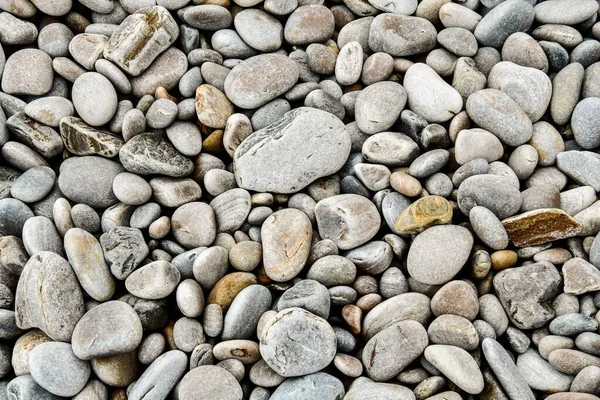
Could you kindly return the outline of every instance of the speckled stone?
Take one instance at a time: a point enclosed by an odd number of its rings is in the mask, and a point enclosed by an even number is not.
[[[547,242],[575,236],[581,231],[581,225],[564,211],[557,209],[540,209],[531,211],[503,220],[502,223],[508,234],[509,239],[518,247],[527,247],[547,243]]]

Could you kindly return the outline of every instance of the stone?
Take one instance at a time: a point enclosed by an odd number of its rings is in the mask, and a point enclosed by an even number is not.
[[[205,203],[195,202],[190,202],[176,209],[172,216],[171,223],[173,234],[178,243],[187,248],[193,248],[210,245],[215,239],[217,227],[213,209]]]
[[[163,98],[159,98],[151,105],[146,114],[147,123],[150,128],[159,129],[165,128],[171,125],[177,117],[178,111],[177,105],[169,99]]]
[[[186,354],[179,350],[171,350],[166,352],[153,361],[150,365],[132,386],[127,396],[129,400],[142,400],[150,392],[158,398],[166,398],[172,390],[184,375],[188,366],[188,360]]]
[[[117,227],[100,236],[100,243],[103,249],[104,257],[109,266],[112,273],[117,279],[124,280],[137,268],[148,254],[149,249],[145,242],[141,231],[135,228],[121,227]]]
[[[397,120],[407,100],[406,90],[399,84],[394,82],[378,82],[368,86],[360,92],[356,100],[355,110],[355,116],[358,128],[363,132],[370,134],[382,132],[390,128]]]
[[[374,382],[365,377],[359,377],[349,389],[345,396],[345,400],[356,400],[365,399],[369,396],[374,396],[378,399],[385,400],[411,400],[415,398],[412,390],[404,386],[395,384]]]
[[[337,172],[346,161],[350,152],[350,138],[341,121],[327,112],[309,108],[301,107],[287,113],[276,123],[254,133],[244,140],[236,150],[234,156],[234,169],[238,186],[248,190],[267,191],[278,193],[291,193],[301,190],[316,179]],[[327,135],[322,134],[326,129]]]
[[[178,152],[169,142],[158,136],[151,133],[144,133],[135,136],[124,144],[119,151],[119,158],[126,170],[133,173],[143,175],[157,174],[175,177],[182,177],[191,174],[193,167],[193,163],[187,158]]]
[[[232,17],[230,13],[226,8],[219,5],[207,4],[200,5],[191,7],[184,12],[183,19],[189,24],[194,27],[201,28],[207,30],[215,31],[229,27],[232,22]]]
[[[178,386],[178,394],[180,399],[188,399],[207,400],[211,399],[236,400],[243,400],[243,395],[242,388],[233,375],[225,369],[217,366],[209,365],[205,365],[194,368],[184,375]]]
[[[431,123],[437,123],[446,122],[460,112],[463,106],[463,101],[461,95],[451,86],[442,79],[428,64],[416,63],[409,68],[405,75],[404,84],[408,97],[408,105],[411,110]]]
[[[108,41],[104,49],[104,57],[134,76],[138,76],[152,64],[156,57],[170,46],[179,35],[179,27],[171,15],[165,8],[157,6],[142,9],[124,19]]]
[[[154,300],[165,298],[174,291],[181,279],[181,275],[178,269],[174,267],[171,263],[162,260],[158,260],[145,265],[129,274],[125,281],[125,285],[129,293],[140,298]]]
[[[130,352],[138,347],[142,340],[142,325],[138,316],[132,307],[123,301],[110,301],[100,304],[89,310],[77,323],[74,330],[72,339],[73,351],[80,360],[88,360]]]
[[[15,313],[16,323],[21,329],[38,328],[55,340],[69,342],[77,323],[84,314],[83,296],[74,271],[65,259],[56,254],[48,252],[40,252],[31,257],[22,271],[15,294]]]
[[[64,117],[72,116],[74,113],[74,109],[73,105],[69,100],[62,97],[54,96],[38,98],[27,104],[23,111],[29,117],[39,122],[52,127],[58,127],[60,120]]]
[[[332,12],[325,6],[318,4],[310,4],[296,8],[288,18],[284,28],[284,38],[289,44],[296,45],[303,45],[318,42],[325,42],[331,37],[334,31],[334,17]]]
[[[101,74],[93,72],[87,72],[78,77],[73,86],[72,91],[72,98],[75,109],[82,119],[88,124],[92,126],[100,126],[109,122],[116,112],[118,100],[116,92],[111,82]],[[101,107],[97,106],[100,104],[104,105]]]
[[[528,349],[527,351],[517,357],[516,365],[520,373],[531,388],[537,390],[553,393],[557,392],[568,391],[573,378],[554,369],[546,360],[541,357],[539,353],[532,349]]]
[[[290,89],[298,81],[298,68],[294,62],[289,58],[278,54],[265,54],[252,57],[245,60],[233,68],[226,78],[224,87],[225,93],[231,102],[237,106],[242,108],[251,109],[257,108],[276,98]]]
[[[571,63],[558,72],[553,81],[553,94],[550,105],[551,116],[555,123],[562,125],[568,122],[571,116],[573,111],[579,100],[584,77],[584,69],[582,65],[578,63]]]
[[[491,338],[485,338],[482,343],[482,349],[486,360],[500,383],[504,389],[511,398],[528,399],[536,399],[531,389],[506,350],[495,340]]]
[[[600,139],[598,139],[598,134],[600,127],[600,119],[598,119],[598,111],[600,108],[600,99],[593,97],[582,99],[575,107],[571,119],[571,126],[575,140],[580,147],[584,149],[591,150],[599,146],[600,146]]]
[[[365,367],[366,371],[370,378],[376,381],[386,381],[395,376],[413,361],[421,355],[427,346],[428,342],[427,333],[422,325],[417,321],[406,320],[394,324],[384,329],[368,340],[362,353],[362,360]]]
[[[600,358],[577,350],[559,348],[552,351],[548,357],[548,360],[554,369],[565,374],[572,375],[577,375],[584,367],[593,366],[600,367]]]
[[[123,168],[117,163],[101,157],[93,156],[84,156],[82,157],[72,157],[66,160],[61,164],[60,171],[58,178],[58,186],[66,198],[77,203],[81,203],[98,208],[105,208],[115,204],[119,201],[114,195],[112,188],[113,180],[119,173],[123,172]]]
[[[115,283],[111,274],[108,266],[104,259],[102,248],[98,240],[90,233],[78,228],[72,228],[64,235],[64,242],[65,252],[69,261],[75,272],[81,285],[87,294],[95,300],[100,301],[105,301],[110,300],[114,293],[115,289]]]
[[[77,156],[98,155],[109,158],[115,157],[123,144],[123,141],[111,133],[91,126],[87,124],[81,119],[71,116],[65,116],[59,122],[61,136],[67,150]]]
[[[483,159],[488,162],[492,162],[501,159],[504,153],[503,146],[497,136],[486,130],[478,128],[460,130],[456,138],[455,145],[455,154],[456,160],[459,164],[463,165],[475,159]]]
[[[564,263],[562,269],[564,281],[564,292],[568,294],[578,295],[594,291],[600,290],[600,271],[592,264],[580,258],[576,257],[569,260]]]
[[[548,3],[544,4],[539,4],[534,7],[536,21],[543,24],[559,24],[572,25],[580,23],[586,20],[598,12],[598,4],[592,1],[586,0],[576,0],[567,7],[564,4],[557,0],[552,0]]]
[[[284,400],[291,397],[300,400],[310,400],[318,397],[324,400],[332,400],[344,397],[345,392],[343,384],[338,378],[323,372],[319,372],[301,377],[287,379],[280,385],[276,389],[270,397],[271,400]]]
[[[21,95],[43,95],[49,92],[52,87],[54,72],[52,68],[52,60],[49,55],[42,51],[37,49],[23,49],[15,52],[7,59],[4,65],[4,70],[2,74],[1,87],[4,92],[8,94]],[[9,44],[5,40],[3,43]]]
[[[423,18],[408,16],[399,14],[383,13],[374,18],[370,24],[369,30],[368,43],[369,48],[374,52],[385,52],[395,57],[400,57],[418,54],[427,52],[431,50],[435,47],[436,43],[437,32],[432,23]]]
[[[272,301],[272,297],[270,293],[264,286],[256,285],[250,285],[240,291],[234,299],[229,309],[225,315],[221,336],[223,340],[242,339],[251,339],[256,332],[256,328],[261,315],[269,309]]]
[[[554,318],[555,314],[551,306],[551,302],[559,293],[562,280],[560,275],[554,266],[546,261],[514,268],[507,269],[500,272],[493,278],[493,284],[498,296],[512,323],[519,329],[534,329],[542,326]]]
[[[56,175],[52,169],[44,166],[34,167],[26,171],[17,178],[10,189],[10,192],[13,197],[26,203],[32,203],[42,200],[52,189],[55,183]]]
[[[569,313],[558,316],[550,322],[549,329],[552,334],[562,336],[572,337],[584,332],[595,332],[598,328],[598,323],[594,318],[578,313]]]
[[[124,387],[130,384],[138,377],[139,373],[137,351],[130,352],[102,358],[98,359],[94,359],[90,362],[94,373],[104,384],[117,387]]]
[[[256,275],[244,272],[233,272],[219,279],[217,283],[213,285],[212,289],[207,299],[207,304],[216,304],[222,307],[225,312],[232,303],[234,299],[244,288],[257,283]]]
[[[17,275],[21,275],[23,269],[29,258],[23,245],[22,240],[15,236],[2,236],[0,239],[0,265],[13,274]]]
[[[432,226],[447,224],[452,221],[452,206],[447,200],[439,196],[426,196],[419,199],[413,203],[400,214],[395,221],[395,232],[399,234],[416,234],[421,232]]]
[[[478,394],[482,392],[484,388],[484,382],[483,377],[476,362],[467,351],[456,346],[442,345],[430,345],[425,350],[424,355],[427,360],[450,380],[460,388],[470,394]]]
[[[268,13],[260,10],[250,9],[236,14],[234,21],[234,25],[239,35],[248,45],[257,50],[265,52],[275,51],[281,47],[283,40],[283,27],[277,19]]]
[[[503,220],[502,223],[508,235],[508,238],[518,247],[527,247],[546,243],[550,241],[558,240],[570,237],[575,236],[581,231],[581,225],[564,211],[557,209],[540,209],[531,211]]]
[[[467,100],[466,105],[466,109],[469,116],[478,126],[489,131],[495,135],[505,144],[515,147],[525,143],[531,139],[533,131],[531,120],[521,108],[518,103],[503,91],[495,89],[483,89],[472,94]],[[521,0],[509,0],[510,4],[515,1],[519,2]]]
[[[350,42],[341,48],[335,62],[335,74],[337,82],[343,85],[348,86],[357,82],[360,78],[363,66],[363,51],[359,42]],[[309,67],[311,61],[309,55]]]
[[[152,64],[143,72],[138,76],[131,78],[132,94],[137,97],[141,97],[145,95],[153,95],[159,87],[166,90],[170,90],[176,87],[182,76],[187,72],[188,62],[186,55],[180,50],[174,47],[169,47],[167,50],[160,54]]]
[[[13,134],[22,142],[46,158],[51,158],[63,151],[63,144],[59,134],[52,128],[39,123],[32,119],[22,112],[17,112],[6,121],[6,125]]]
[[[71,345],[67,343],[57,342],[49,342],[45,343],[41,343],[32,350],[29,356],[29,360],[31,375],[38,384],[51,393],[61,397],[74,396],[81,391],[86,384],[91,373],[91,369],[88,363],[77,358],[73,352]]]
[[[282,376],[291,377],[305,375],[318,371],[330,364],[336,353],[336,336],[330,325],[323,319],[307,311],[297,308],[289,308],[281,311],[267,323],[260,338],[260,352],[262,357],[273,370]],[[282,352],[290,356],[281,358]]]
[[[524,2],[520,0],[507,0],[492,9],[493,12],[487,13],[480,21],[475,29],[474,34],[481,46],[488,46],[500,48],[507,38],[513,33],[527,31],[531,26],[534,20],[535,14],[534,9],[528,2]]]
[[[60,236],[53,223],[49,218],[42,216],[36,216],[27,220],[23,226],[23,243],[25,248],[30,255],[32,255],[39,251],[50,251],[62,256],[64,254]]]
[[[377,232],[381,225],[381,218],[377,209],[373,203],[361,196],[353,194],[344,194],[342,195],[332,196],[318,202],[315,208],[315,214],[319,233],[322,238],[332,240],[340,249],[347,250],[360,246],[370,240]]]
[[[495,250],[500,250],[504,249],[508,246],[509,238],[506,230],[499,219],[491,211],[484,207],[476,206],[470,210],[469,217],[472,227],[476,234],[486,245]]]
[[[54,395],[37,384],[31,375],[24,375],[12,379],[6,386],[1,388],[3,396],[6,392],[6,397],[10,396],[11,399],[22,400],[34,398],[42,400],[57,400],[61,398]]]
[[[207,84],[203,84],[196,89],[195,100],[196,110],[198,118],[202,124],[209,127],[222,129],[226,127],[227,120],[234,112],[233,104],[228,99],[223,92],[213,86]]]
[[[488,174],[482,174],[469,177],[460,184],[457,195],[458,205],[463,214],[468,215],[473,207],[478,206],[482,206],[490,210],[501,220],[516,214],[521,207],[523,199],[520,192],[512,183],[510,178]]]
[[[298,282],[284,293],[279,299],[277,303],[277,307],[280,311],[287,308],[297,307],[302,308],[316,315],[325,319],[329,318],[331,298],[329,292],[326,287],[315,281],[306,279]]]
[[[418,235],[413,241],[408,253],[407,264],[409,274],[415,279],[420,282],[433,285],[447,283],[457,274],[466,262],[470,254],[473,243],[473,237],[467,229],[457,226],[443,225],[430,227]]]
[[[479,307],[477,294],[469,284],[464,281],[457,280],[448,283],[441,287],[431,299],[431,310],[435,316],[447,315],[448,314],[461,316],[471,321],[476,318],[479,311]]]
[[[215,197],[209,204],[214,209],[218,232],[222,232],[233,233],[243,225],[247,218],[251,208],[251,197],[247,190],[236,188],[227,191]]]
[[[362,328],[362,333],[366,341],[386,328],[404,320],[413,320],[425,325],[431,315],[429,298],[421,293],[406,293],[394,296],[378,304],[367,313],[363,321]]]

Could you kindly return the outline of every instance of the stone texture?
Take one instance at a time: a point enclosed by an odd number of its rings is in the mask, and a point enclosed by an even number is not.
[[[509,238],[517,247],[525,247],[543,244],[551,241],[563,239],[577,235],[581,229],[581,225],[564,211],[557,209],[540,209],[531,211],[503,220],[502,223],[505,228]]]

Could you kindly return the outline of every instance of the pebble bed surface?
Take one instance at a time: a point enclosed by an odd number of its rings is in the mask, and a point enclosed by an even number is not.
[[[600,43],[599,0],[0,0],[0,400],[536,400],[600,400]]]

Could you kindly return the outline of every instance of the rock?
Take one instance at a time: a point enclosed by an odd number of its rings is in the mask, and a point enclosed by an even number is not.
[[[491,211],[484,207],[476,206],[470,210],[469,217],[472,227],[477,236],[487,245],[494,250],[500,250],[505,249],[508,245],[509,237],[506,230],[498,218]]]
[[[243,395],[242,388],[234,376],[225,369],[217,366],[209,365],[204,365],[193,369],[188,372],[178,384],[178,396],[182,399],[188,399],[207,400],[211,399],[236,400],[243,400]]]
[[[556,316],[551,306],[551,301],[558,295],[561,282],[561,276],[553,265],[547,262],[541,262],[516,268],[507,269],[500,272],[493,278],[493,283],[499,298],[512,323],[519,329],[534,329],[540,327]]]
[[[53,170],[47,167],[41,166],[39,167],[34,167],[26,171],[17,178],[10,189],[10,192],[13,197],[26,203],[32,203],[42,200],[52,189],[55,183],[56,175]]]
[[[230,307],[225,316],[222,333],[221,334],[222,340],[243,339],[250,339],[256,332],[256,328],[261,315],[269,309],[272,301],[272,297],[269,291],[264,286],[256,285],[250,285],[240,291],[234,299]]]
[[[22,240],[15,236],[2,236],[0,239],[0,265],[10,272],[15,275],[21,275],[23,269],[29,258],[23,245]]]
[[[207,4],[200,5],[191,7],[184,12],[183,19],[192,26],[208,30],[215,31],[229,27],[232,21],[232,17],[230,13],[226,8],[219,5]]]
[[[477,294],[469,284],[464,281],[457,280],[448,283],[441,287],[431,299],[431,310],[435,316],[439,316],[448,314],[461,316],[471,321],[476,318],[479,311],[479,307]]]
[[[518,370],[529,386],[533,389],[551,393],[564,391],[568,391],[572,381],[572,377],[557,371],[533,349],[529,349],[524,353],[519,355],[516,363]]]
[[[183,205],[187,203],[195,201],[201,198],[202,194],[202,190],[198,184],[192,179],[173,178],[163,177],[158,177],[150,180],[149,184],[151,189],[150,190],[156,201],[162,206],[175,208]]]
[[[144,133],[135,136],[124,144],[119,151],[119,158],[126,170],[133,173],[142,175],[159,174],[174,177],[181,177],[189,175],[192,171],[193,167],[193,163],[187,158],[181,154],[167,141],[151,133]]]
[[[388,129],[395,123],[406,103],[407,97],[406,91],[400,84],[392,82],[378,82],[366,87],[361,91],[356,100],[355,110],[355,116],[358,128],[363,132],[368,134],[372,134],[384,131]],[[389,108],[392,103],[394,108]]]
[[[137,268],[148,254],[149,250],[144,240],[142,233],[139,229],[124,227],[117,227],[103,234],[100,239],[106,261],[108,264],[112,273],[117,279],[124,280],[131,272]]]
[[[510,240],[518,247],[527,247],[546,243],[550,241],[558,240],[570,237],[575,236],[581,231],[581,225],[564,211],[557,209],[541,209],[531,211],[503,220],[502,223],[507,233]]]
[[[30,258],[21,274],[15,294],[15,316],[17,325],[23,329],[38,328],[55,340],[69,341],[77,323],[84,313],[83,297],[75,275],[71,267],[65,259],[53,253],[47,252],[41,252]]]
[[[559,170],[580,184],[593,187],[595,191],[600,191],[600,176],[597,172],[600,165],[600,160],[593,152],[571,150],[557,154],[557,166]]]
[[[413,292],[401,294],[390,298],[378,304],[369,311],[363,320],[362,331],[364,338],[368,340],[384,329],[397,323],[406,320],[413,320],[425,325],[431,314],[429,298],[422,294]]]
[[[345,194],[329,197],[320,201],[315,208],[315,214],[319,233],[322,238],[332,240],[340,249],[347,250],[357,247],[367,242],[376,234],[380,227],[381,223],[381,218],[374,204],[367,199],[361,196],[353,194]]]
[[[370,24],[368,40],[368,46],[374,52],[385,52],[393,56],[399,57],[413,55],[426,52],[435,48],[437,33],[432,23],[423,18],[388,13],[384,13],[375,17]]]
[[[463,101],[460,94],[440,77],[433,69],[426,64],[418,63],[411,66],[405,74],[404,83],[408,96],[408,105],[411,110],[431,123],[438,123],[447,121],[460,112],[463,106]]]
[[[225,128],[228,119],[234,112],[233,104],[227,98],[223,92],[213,86],[206,84],[202,84],[196,90],[195,102],[197,115],[200,122],[206,126],[220,129]]]
[[[452,219],[452,206],[447,200],[439,196],[425,196],[413,203],[400,214],[395,221],[395,231],[399,234],[417,234],[434,225],[439,225],[448,224]]]
[[[170,47],[158,56],[154,62],[143,72],[138,76],[131,78],[132,94],[137,97],[141,97],[145,95],[153,95],[159,87],[167,90],[171,90],[177,85],[183,75],[187,72],[188,64],[186,55],[181,51],[174,47]]]
[[[483,159],[488,162],[492,162],[501,159],[504,153],[503,145],[498,138],[490,132],[479,128],[465,129],[459,132],[455,142],[455,155],[457,163],[463,165],[475,159]]]
[[[67,150],[77,156],[98,155],[109,158],[115,157],[123,144],[123,141],[111,133],[92,127],[79,118],[70,116],[66,116],[60,120],[60,133]]]
[[[4,235],[8,235],[21,236],[23,227],[27,220],[33,217],[34,215],[30,208],[25,204],[19,200],[11,198],[7,198],[0,200],[0,232]]]
[[[441,315],[434,320],[429,326],[427,331],[430,341],[436,344],[455,346],[468,351],[477,349],[480,340],[479,335],[475,327],[470,321],[463,317],[456,315],[449,315]]]
[[[154,300],[165,298],[174,291],[181,279],[181,275],[178,269],[174,267],[171,263],[162,260],[158,260],[145,265],[134,271],[126,278],[125,283],[128,292],[140,298]]]
[[[72,91],[72,97],[75,108],[77,112],[86,123],[92,126],[100,126],[106,124],[114,115],[117,109],[117,104],[118,100],[116,91],[109,80],[101,74],[92,72],[87,72],[78,77],[73,86]],[[104,104],[100,108],[98,104]]]
[[[549,362],[555,370],[570,375],[576,375],[583,369],[588,366],[600,366],[600,358],[577,350],[559,348],[552,351],[548,357]]]
[[[217,282],[213,287],[207,299],[209,305],[214,303],[220,306],[226,311],[232,303],[234,299],[244,288],[257,283],[256,275],[244,272],[235,272],[226,275]]]
[[[344,397],[345,392],[343,384],[338,378],[323,372],[318,372],[306,376],[286,379],[273,393],[270,398],[272,400],[284,400],[291,397],[300,400],[310,400],[318,397],[324,400],[332,400]]]
[[[56,342],[40,343],[30,353],[29,360],[31,375],[40,386],[52,393],[58,396],[74,396],[81,391],[87,382],[91,372],[89,363],[78,359],[73,352],[71,345],[67,343]]]
[[[210,206],[213,208],[217,222],[218,232],[222,232],[233,233],[241,227],[247,218],[251,208],[251,197],[247,190],[236,188],[227,191],[217,196],[210,202]]]
[[[176,350],[171,350],[156,358],[133,385],[130,390],[127,398],[131,400],[142,400],[150,392],[158,398],[166,398],[187,370],[188,362],[187,356],[182,351]]]
[[[260,341],[260,352],[262,357],[273,370],[282,376],[289,377],[304,375],[319,371],[326,366],[333,360],[336,350],[336,339],[334,331],[326,321],[307,311],[297,308],[289,308],[281,311],[270,320],[264,328]],[[282,352],[290,356],[281,358]],[[294,336],[294,340],[288,339]]]
[[[578,145],[584,149],[591,150],[599,146],[600,146],[600,140],[598,137],[598,133],[600,129],[600,120],[598,117],[598,110],[600,110],[600,99],[593,97],[592,97],[581,100],[575,107],[571,119],[571,127],[573,131],[574,137]]]
[[[378,399],[385,400],[411,400],[415,398],[413,391],[404,386],[395,384],[383,383],[376,383],[365,377],[359,377],[346,393],[345,400],[356,400],[365,399],[369,396],[374,396]]]
[[[533,123],[537,121],[544,115],[550,103],[552,95],[552,85],[550,80],[546,74],[538,69],[521,66],[511,62],[500,62],[493,67],[488,77],[488,87],[499,90],[509,95],[529,117]]]
[[[225,80],[225,93],[231,102],[237,106],[242,108],[251,109],[257,108],[276,98],[290,89],[298,81],[298,68],[294,62],[289,58],[285,56],[277,54],[265,54],[252,57],[242,62],[233,68]]]
[[[136,351],[120,354],[99,359],[95,359],[91,360],[92,369],[94,373],[104,384],[117,387],[123,387],[130,384],[139,376],[138,359]]]
[[[584,77],[584,69],[582,65],[578,63],[571,63],[558,72],[553,81],[553,94],[550,105],[551,116],[554,122],[561,125],[567,123],[571,117],[573,111],[579,100]]]
[[[76,274],[81,285],[88,295],[98,301],[105,301],[110,300],[115,290],[115,283],[110,272],[109,268],[104,259],[102,248],[97,239],[91,234],[79,228],[72,228],[64,235],[64,245],[66,254],[71,265]]]
[[[61,398],[54,395],[37,384],[31,375],[23,375],[12,379],[5,387],[2,387],[2,394],[7,394],[7,399],[10,394],[11,400],[13,399],[18,400],[33,399],[33,398],[43,400],[58,400]],[[3,392],[5,388],[6,392]]]
[[[299,108],[285,114],[276,124],[255,132],[243,141],[236,151],[234,157],[234,168],[237,182],[239,186],[249,190],[262,191],[270,191],[278,193],[292,193],[302,189],[318,178],[337,172],[344,164],[350,152],[350,138],[342,123],[330,113],[310,108]],[[328,130],[328,135],[321,135],[324,129]],[[271,167],[265,169],[266,164]]]
[[[362,147],[362,154],[365,159],[373,163],[382,164],[388,166],[404,166],[409,164],[419,155],[419,147],[410,137],[402,133],[396,132],[382,132],[373,135],[366,139]]]
[[[598,323],[594,318],[578,313],[569,313],[558,316],[552,320],[549,326],[550,332],[555,335],[564,336],[575,336],[583,332],[595,332],[598,328]]]
[[[482,343],[482,348],[487,362],[504,389],[511,398],[528,399],[536,399],[526,381],[517,368],[510,356],[502,346],[496,340],[489,338],[485,338]]]
[[[512,33],[527,31],[531,26],[534,20],[535,14],[533,7],[529,3],[518,0],[507,0],[495,7],[488,13],[484,16],[475,29],[474,34],[481,46],[489,46],[499,48]]]
[[[137,314],[131,306],[122,301],[109,301],[96,306],[83,315],[74,329],[72,339],[73,351],[79,359],[86,360],[104,357],[129,352],[137,348],[142,340],[142,325]]]
[[[52,60],[49,55],[42,51],[37,49],[23,49],[15,52],[7,59],[4,65],[4,70],[2,74],[1,87],[4,92],[8,94],[19,95],[43,95],[47,93],[51,90],[54,76],[54,72],[52,66]],[[3,43],[8,44],[5,40]]]
[[[63,144],[59,134],[55,130],[36,121],[30,118],[24,112],[17,112],[6,121],[6,125],[13,134],[22,142],[46,158],[51,158],[63,151]]]
[[[83,157],[72,157],[64,161],[61,165],[60,172],[58,178],[58,186],[66,198],[77,203],[81,203],[98,208],[104,208],[112,206],[118,202],[112,190],[113,179],[124,170],[118,163],[101,157],[93,156],[85,156]]]
[[[497,136],[503,143],[515,147],[525,143],[531,139],[533,131],[531,120],[521,108],[518,103],[503,91],[495,89],[483,89],[472,94],[467,100],[466,105],[466,109],[469,116],[478,126],[491,132]],[[509,0],[509,3],[519,2],[522,0]]]
[[[104,57],[134,76],[138,76],[152,64],[156,57],[170,46],[179,35],[179,27],[171,15],[165,8],[157,6],[142,9],[124,19],[108,41],[104,50]]]
[[[214,241],[216,234],[216,222],[213,209],[205,203],[195,202],[190,202],[176,209],[172,216],[171,223],[174,237],[180,244],[187,248],[195,248],[209,245]]]
[[[362,354],[362,360],[368,375],[375,381],[386,381],[395,376],[413,361],[421,355],[427,346],[428,342],[427,333],[421,324],[415,321],[408,320],[396,323],[384,329],[372,337],[366,344]]]
[[[360,78],[363,66],[363,51],[359,42],[350,42],[341,48],[335,62],[335,74],[337,82],[343,85],[348,86],[357,82]],[[310,65],[311,59],[309,55],[309,63]]]
[[[458,226],[446,225],[444,226],[434,226],[425,230],[414,239],[408,253],[407,264],[409,274],[415,279],[420,282],[433,285],[438,284],[443,284],[451,280],[460,270],[466,262],[470,254],[474,239],[467,229]]]
[[[598,11],[598,4],[589,0],[576,0],[567,7],[564,4],[557,0],[552,0],[545,4],[539,4],[534,7],[536,21],[543,24],[558,24],[573,25],[585,21],[592,16]]]
[[[471,394],[479,394],[484,389],[484,381],[478,366],[474,359],[465,350],[455,346],[441,345],[430,345],[425,350],[424,357],[431,363],[451,381],[464,391]]]
[[[482,206],[493,212],[499,219],[503,219],[513,215],[521,208],[522,202],[522,197],[520,192],[513,185],[510,179],[504,176],[497,176],[490,174],[482,174],[469,177],[462,182],[458,189],[458,205],[461,211],[466,215],[470,213],[470,210],[476,206]]]
[[[245,42],[253,48],[261,51],[268,52],[275,51],[281,47],[283,40],[283,28],[280,22],[269,13],[259,10],[252,9],[236,14],[234,20],[234,24],[238,33],[243,40]]]
[[[295,209],[283,209],[272,214],[264,222],[261,229],[261,236],[263,248],[263,262],[266,274],[272,279],[278,282],[284,282],[292,279],[301,271],[308,259],[312,235],[311,222],[303,212]]]
[[[315,281],[306,279],[298,282],[284,293],[279,299],[277,303],[277,308],[281,310],[294,307],[302,308],[316,315],[325,319],[329,317],[330,307],[330,294],[326,287]]]
[[[332,12],[325,6],[318,4],[311,4],[299,7],[289,16],[284,28],[284,36],[287,43],[294,45],[303,45],[317,42],[325,42],[331,37],[334,31],[334,17]]]
[[[72,103],[67,99],[56,96],[50,96],[37,99],[27,104],[23,111],[31,118],[39,122],[52,127],[58,127],[60,120],[64,117],[68,117],[74,115],[74,108]]]

